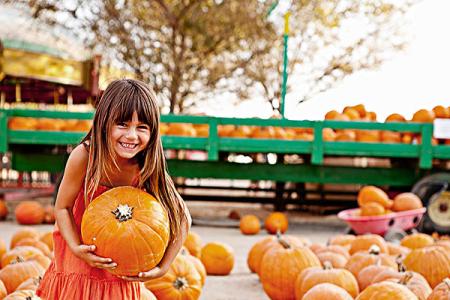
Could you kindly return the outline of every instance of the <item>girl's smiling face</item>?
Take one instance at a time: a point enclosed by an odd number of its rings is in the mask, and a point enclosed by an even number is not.
[[[140,121],[139,121],[137,113],[133,112],[132,118],[130,121],[120,122],[112,126],[111,133],[112,142],[115,154],[117,155],[117,158],[130,159],[136,156],[140,152],[146,148],[149,142],[150,136],[150,126]]]

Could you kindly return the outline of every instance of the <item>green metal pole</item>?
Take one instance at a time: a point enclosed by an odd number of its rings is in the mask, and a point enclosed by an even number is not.
[[[280,102],[280,110],[281,116],[284,120],[285,116],[285,101],[287,85],[287,81],[288,73],[287,75],[288,57],[288,47],[289,25],[289,18],[291,14],[292,13],[288,12],[284,15],[285,24],[284,37],[284,46],[283,67],[282,88],[281,86],[282,90]]]

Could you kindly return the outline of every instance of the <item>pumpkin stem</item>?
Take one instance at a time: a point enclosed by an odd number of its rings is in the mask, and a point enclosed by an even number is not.
[[[333,269],[333,266],[331,262],[329,261],[324,261],[323,265],[323,269],[325,270],[329,270]]]
[[[132,218],[133,211],[134,207],[127,206],[129,205],[127,204],[123,205],[118,205],[118,207],[113,211],[112,212],[115,216],[118,221],[119,219],[119,222],[123,222],[128,220]]]
[[[287,249],[291,248],[291,246],[287,241],[283,239],[280,231],[278,229],[276,235],[277,240],[283,247],[283,248]]]
[[[25,262],[25,259],[21,256],[16,256],[15,259],[14,259],[8,264],[14,264],[18,263]]]
[[[379,255],[381,251],[381,250],[379,246],[375,244],[374,244],[370,246],[369,251],[370,254]]]
[[[399,284],[406,285],[409,281],[410,280],[413,278],[413,273],[411,272],[407,272],[400,278],[399,283]]]
[[[406,268],[404,264],[403,265],[404,256],[403,254],[399,254],[395,259],[396,265],[397,263],[398,271],[398,272],[402,272],[400,273],[406,272]]]
[[[187,288],[188,288],[189,285],[187,279],[184,277],[177,277],[175,281],[173,282],[173,286],[178,290],[183,290]]]

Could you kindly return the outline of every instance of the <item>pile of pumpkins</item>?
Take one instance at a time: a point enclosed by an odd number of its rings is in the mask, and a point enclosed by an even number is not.
[[[248,269],[259,276],[263,289],[270,299],[279,300],[283,299],[310,300],[326,299],[347,300],[353,299],[362,300],[370,299],[397,300],[448,300],[450,293],[450,240],[435,240],[430,236],[419,232],[402,238],[400,246],[386,241],[380,236],[375,234],[359,235],[340,235],[330,238],[326,245],[312,243],[307,239],[299,236],[285,235],[269,236],[252,245],[247,257]]]
[[[199,299],[207,275],[229,275],[234,265],[234,250],[229,246],[220,242],[211,242],[204,245],[199,235],[191,231],[188,236],[180,252],[172,264],[169,270],[163,277],[145,282],[141,288],[141,299],[149,300],[162,299]],[[23,227],[14,233],[11,239],[9,250],[6,246],[4,241],[0,239],[0,299],[40,299],[34,294],[45,271],[49,267],[53,254],[53,241],[52,232],[41,233],[31,227]]]
[[[0,239],[0,256],[1,260],[0,277],[0,299],[8,300],[17,299],[38,299],[35,294],[40,279],[50,264],[53,257],[53,241],[52,232],[39,233],[36,229],[29,227],[24,227],[15,232],[11,239],[9,250],[6,246],[4,241]]]
[[[421,199],[415,194],[408,192],[398,194],[391,200],[387,194],[382,189],[375,186],[368,185],[361,188],[358,193],[357,200],[359,207],[355,212],[355,215],[360,216],[378,216],[398,212],[418,209],[423,207]]]
[[[54,210],[54,206],[49,204],[44,206],[38,201],[30,200],[24,200],[17,205],[14,210],[15,218],[18,223],[22,225],[51,224],[55,222]],[[0,220],[4,220],[8,217],[9,212],[8,208],[4,200],[0,200]]]
[[[312,141],[314,138],[313,128],[288,128],[268,126],[260,127],[261,126],[231,125],[218,125],[218,133],[219,137],[270,139],[297,140]],[[405,133],[383,130],[355,130],[351,129],[335,130],[328,128],[324,128],[322,133],[324,141],[346,141],[369,142],[396,143],[421,143],[420,134]],[[13,130],[36,130],[59,131],[72,131],[85,132],[89,130],[92,124],[91,120],[72,120],[24,117],[13,117],[9,119],[8,127]],[[375,112],[367,111],[363,104],[359,104],[354,106],[347,106],[340,113],[336,110],[332,110],[326,113],[324,117],[325,120],[351,121],[358,121],[377,122],[377,116]],[[209,125],[205,124],[177,123],[161,123],[160,129],[161,135],[168,135],[194,137],[208,137],[209,133]],[[432,110],[422,109],[415,112],[411,120],[407,120],[402,114],[394,113],[388,116],[384,122],[411,122],[428,123],[433,122],[435,118],[450,118],[450,107],[446,107],[441,105],[437,105]],[[450,144],[450,139],[439,141],[433,138],[432,143],[435,144],[441,143],[446,144]]]

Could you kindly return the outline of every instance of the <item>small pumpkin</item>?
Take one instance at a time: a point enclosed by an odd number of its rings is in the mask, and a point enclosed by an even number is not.
[[[430,295],[427,300],[449,300],[450,298],[450,278],[445,278],[441,283],[436,286]]]
[[[339,235],[332,237],[328,240],[328,244],[331,245],[339,245],[344,246],[350,248],[351,243],[356,237],[355,235],[349,234],[342,234],[340,235]]]
[[[305,293],[302,298],[296,298],[296,300],[320,300],[324,299],[343,300],[353,300],[354,298],[344,289],[340,287],[333,284],[327,283],[322,283],[313,287]]]
[[[345,269],[334,269],[329,262],[325,262],[322,268],[313,267],[305,269],[297,276],[295,284],[295,299],[301,299],[305,295],[308,290],[317,285],[323,283],[330,283],[340,287],[347,291],[352,297],[356,297],[358,295],[359,291],[358,283],[352,273]]]
[[[361,188],[358,194],[357,199],[358,204],[360,207],[368,203],[372,202],[376,202],[383,206],[385,208],[389,208],[393,205],[393,201],[389,199],[388,195],[381,189],[375,186],[372,186],[368,185],[370,186],[365,186]]]
[[[416,195],[413,193],[408,193],[402,193],[396,196],[393,201],[394,201],[392,208],[393,211],[403,211],[416,209],[424,207],[423,206],[421,199]]]
[[[386,281],[378,283],[369,286],[362,292],[361,292],[355,300],[372,300],[376,299],[391,300],[418,300],[417,296],[406,287],[403,285],[393,282]]]
[[[249,235],[253,235],[259,233],[260,229],[260,220],[254,215],[244,215],[240,220],[240,225],[239,227],[242,234]]]
[[[22,260],[28,260],[28,258],[34,255],[44,255],[41,250],[31,246],[18,246],[14,248],[7,252],[2,256],[1,263],[2,268],[17,260],[18,258]]]
[[[385,208],[380,204],[376,202],[370,202],[365,204],[360,207],[360,215],[363,216],[377,216],[385,214],[386,212]]]
[[[126,186],[111,189],[97,197],[89,204],[84,213],[81,224],[81,236],[84,244],[97,246],[95,252],[99,256],[111,258],[118,266],[114,269],[108,269],[112,274],[122,276],[135,276],[140,272],[151,270],[159,263],[163,256],[169,241],[169,223],[167,213],[157,199],[149,194],[137,188]]]
[[[356,237],[354,241],[350,244],[350,249],[348,253],[353,254],[360,251],[367,251],[374,245],[375,245],[379,248],[379,252],[382,253],[388,253],[388,248],[386,242],[380,235],[374,234],[364,234],[366,235],[361,235]]]
[[[373,245],[368,252],[364,251],[358,252],[352,255],[348,261],[345,267],[348,270],[356,277],[357,277],[360,271],[367,266],[379,263],[390,267],[397,270],[397,264],[394,258],[389,255],[385,253],[379,253],[379,247]]]
[[[201,291],[201,279],[199,274],[192,263],[183,255],[178,255],[171,265],[169,271],[162,277],[150,280],[145,283],[146,288],[150,290],[159,300],[186,299],[190,299],[194,300],[199,298]]]
[[[400,245],[404,247],[406,247],[410,249],[415,249],[424,247],[429,246],[434,244],[434,239],[429,235],[422,233],[413,233],[402,238],[401,242],[400,240]]]
[[[29,227],[21,227],[20,229],[15,232],[11,238],[10,244],[10,248],[13,249],[19,241],[26,238],[39,239],[40,235],[40,234],[35,228]]]
[[[17,205],[15,209],[15,214],[16,220],[19,224],[26,225],[33,225],[40,224],[44,221],[45,215],[45,211],[43,206],[39,202],[35,201],[23,201]]]
[[[185,241],[184,242],[183,246],[185,246],[188,250],[190,254],[194,256],[199,258],[201,254],[202,242],[201,237],[196,233],[192,231],[189,231]]]
[[[279,232],[284,233],[287,231],[288,227],[288,220],[287,216],[283,213],[279,212],[273,212],[266,217],[265,222],[265,228],[269,234],[276,234],[279,230]]]
[[[41,280],[41,277],[31,277],[23,282],[17,287],[16,291],[21,290],[37,290]]]
[[[40,241],[44,243],[49,247],[50,251],[53,251],[53,232],[51,231],[47,231],[49,232],[44,232],[39,238]]]
[[[205,268],[208,275],[228,275],[232,271],[234,264],[234,252],[232,248],[228,245],[220,242],[210,242],[203,247],[201,251],[201,261]]]

